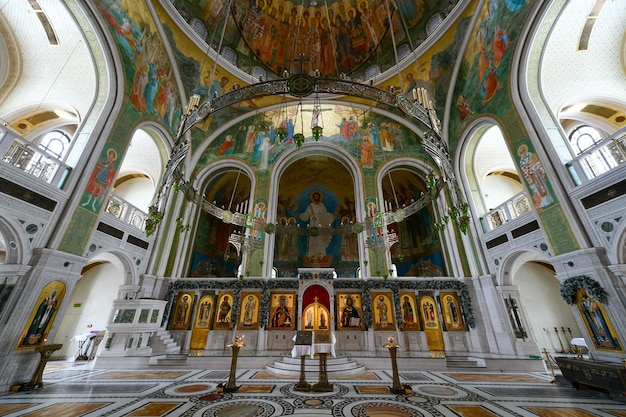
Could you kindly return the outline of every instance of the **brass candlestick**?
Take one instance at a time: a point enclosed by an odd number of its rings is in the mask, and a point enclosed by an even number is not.
[[[42,388],[43,386],[42,377],[46,364],[52,353],[62,348],[63,344],[52,344],[40,346],[35,349],[40,355],[40,359],[37,367],[30,381],[26,383],[19,384],[11,386],[11,391],[29,391]]]
[[[564,354],[568,352],[565,350],[563,345],[559,334],[558,329],[557,327],[554,327],[555,332],[557,336],[557,338],[559,342],[561,349],[560,353]]]
[[[238,355],[240,348],[246,346],[243,342],[244,335],[236,338],[235,342],[227,346],[231,347],[232,353],[231,365],[228,383],[224,388],[224,392],[234,392],[238,390],[241,386],[236,386],[236,373],[237,361]]]
[[[568,345],[569,348],[570,349],[566,352],[571,354],[575,353],[575,351],[572,346],[570,342],[571,340],[571,330],[570,333],[570,337],[568,340],[564,327],[561,327],[562,332],[564,336],[565,338],[566,336],[566,341]]]
[[[544,347],[543,351],[546,356],[547,363],[552,375],[552,379],[551,382],[552,384],[556,384],[557,383],[553,367],[552,366],[550,359],[550,356],[546,348]]]
[[[399,377],[397,362],[397,350],[399,347],[399,345],[395,343],[393,337],[388,337],[388,343],[382,347],[388,348],[390,354],[392,367],[392,372],[393,384],[390,391],[396,394],[406,394],[405,388],[401,385]]]

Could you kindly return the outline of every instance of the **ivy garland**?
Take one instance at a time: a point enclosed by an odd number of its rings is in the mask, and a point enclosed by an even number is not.
[[[373,320],[370,290],[391,289],[395,305],[400,305],[399,290],[454,290],[458,292],[462,310],[465,316],[468,327],[475,328],[475,319],[468,287],[464,282],[455,280],[428,280],[410,281],[376,280],[333,279],[333,288],[338,289],[353,289],[362,291],[363,309],[363,318],[365,329],[371,327]],[[162,326],[167,322],[175,297],[175,293],[184,290],[208,289],[215,290],[234,290],[232,317],[231,321],[233,325],[237,322],[240,300],[241,289],[262,289],[261,306],[270,306],[270,295],[273,290],[297,289],[299,285],[299,279],[253,280],[249,279],[241,280],[229,279],[207,280],[195,280],[178,280],[171,283],[165,296],[167,303],[163,317]],[[602,303],[606,300],[606,292],[597,282],[585,276],[571,278],[564,283],[560,293],[565,299],[564,290],[569,281],[574,280],[576,286],[573,291],[574,303],[577,288],[584,288]],[[261,308],[259,314],[259,324],[263,329],[268,327],[269,308]],[[400,309],[395,309],[396,323],[401,323],[402,318]],[[332,274],[323,272],[317,275],[323,279],[332,279]],[[299,278],[308,279],[314,278],[313,274],[305,273]]]
[[[299,280],[254,280],[248,279],[244,280],[234,279],[202,280],[195,280],[178,280],[171,283],[165,296],[167,303],[162,322],[162,326],[167,322],[175,297],[175,293],[186,290],[233,290],[234,292],[231,320],[233,326],[237,322],[240,303],[240,294],[242,289],[262,289],[261,306],[269,306],[271,290],[280,289],[297,289],[299,284]],[[261,308],[259,314],[259,323],[262,328],[267,328],[268,318],[269,313],[267,308]]]
[[[560,289],[561,297],[570,305],[574,305],[576,301],[578,289],[584,289],[594,298],[602,303],[606,303],[607,299],[607,294],[603,287],[595,280],[585,275],[579,275],[566,279],[563,283]]]
[[[337,289],[345,289],[349,288],[360,289],[363,291],[363,320],[367,329],[373,322],[370,294],[370,289],[391,289],[394,297],[394,301],[398,306],[399,298],[399,290],[450,290],[457,291],[459,295],[459,300],[468,326],[475,329],[476,323],[468,287],[464,282],[456,280],[430,280],[408,281],[382,280],[341,280],[333,280],[333,286]],[[401,323],[401,314],[400,309],[395,309],[396,313],[397,323]]]

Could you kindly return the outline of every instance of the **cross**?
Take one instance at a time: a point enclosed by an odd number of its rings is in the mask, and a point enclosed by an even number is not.
[[[292,61],[299,61],[300,63],[300,73],[303,73],[303,66],[304,62],[309,62],[310,60],[304,58],[304,54],[300,54],[300,56],[301,57],[292,59]]]
[[[314,298],[314,301],[317,305],[318,301],[318,297],[316,295]]]

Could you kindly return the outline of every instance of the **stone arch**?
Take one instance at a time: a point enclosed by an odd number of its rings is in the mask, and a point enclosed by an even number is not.
[[[306,143],[301,149],[294,148],[287,150],[276,159],[269,186],[268,207],[268,222],[273,223],[277,221],[276,217],[281,181],[284,174],[290,166],[303,158],[315,156],[321,156],[329,158],[337,162],[351,177],[352,187],[354,194],[355,213],[357,222],[362,221],[365,210],[363,185],[363,174],[354,156],[342,148],[331,143],[321,141]],[[276,242],[275,238],[266,239],[265,250],[264,268],[271,268]],[[364,267],[363,261],[366,260],[366,251],[364,247],[364,238],[360,232],[357,237],[359,266]],[[263,272],[268,275],[268,270]]]
[[[167,162],[169,151],[170,136],[160,125],[153,123],[143,123],[135,127],[130,143],[118,170],[113,189],[115,194],[123,198],[147,213],[150,202],[155,196]]]
[[[255,196],[256,180],[254,173],[247,164],[237,159],[222,159],[206,167],[198,173],[196,181],[198,191],[208,202],[226,210],[243,214],[243,207],[236,210],[236,204],[243,204],[251,210]],[[231,231],[241,230],[241,227],[227,223],[211,214],[205,213],[200,205],[194,204],[189,206],[188,218],[194,232],[193,238],[187,240],[179,252],[186,255],[179,257],[187,261],[180,263],[180,267],[186,269],[190,273],[180,272],[184,276],[198,274],[204,274],[201,270],[199,256],[196,250],[200,246],[201,220],[207,215],[208,222],[216,227],[222,227],[221,233],[226,233],[230,235]],[[219,176],[228,175],[236,178],[232,181],[238,182],[236,176],[248,178],[244,184],[249,184],[249,190],[244,190],[248,194],[247,199],[238,202],[232,201],[233,207],[227,207],[231,202],[231,196],[225,196],[225,201],[213,201],[210,195],[204,195],[208,188],[218,186]],[[223,249],[229,252],[219,253],[221,260],[216,258],[217,252],[212,254],[216,262],[223,262],[225,269],[227,263],[235,259],[233,254],[237,249],[224,240],[226,245]],[[229,253],[229,259],[224,258],[225,253]],[[234,273],[238,269],[234,266]]]
[[[560,282],[556,277],[555,268],[551,261],[537,252],[526,250],[509,254],[503,261],[502,267],[497,278],[498,288],[509,317],[510,323],[515,333],[516,319],[512,309],[515,304],[518,309],[518,316],[527,337],[536,342],[539,347],[545,347],[552,351],[559,351],[563,347],[568,348],[568,344],[572,337],[581,337],[582,333],[579,328],[572,309],[560,296]]]
[[[93,331],[105,331],[108,324],[109,316],[100,313],[109,310],[115,299],[126,298],[130,293],[135,298],[139,298],[139,278],[131,261],[123,252],[115,251],[101,251],[92,254],[83,267],[79,279],[66,296],[69,300],[63,317],[59,323],[58,331],[55,335],[55,342],[62,343],[63,347],[58,355],[71,358],[77,350],[78,344],[74,336],[87,334]]]
[[[12,223],[8,222],[3,216],[0,216],[0,252],[4,252],[0,260],[0,264],[20,264],[24,262],[25,253],[28,246],[25,242],[23,236],[16,230],[12,227]]]
[[[399,240],[389,251],[388,256],[390,275],[407,276],[443,276],[450,275],[454,267],[448,263],[449,256],[445,252],[451,253],[457,251],[447,239],[442,239],[443,235],[434,228],[439,210],[435,199],[417,211],[407,215],[402,221],[396,222],[388,226],[388,232],[395,233]],[[383,210],[387,212],[397,210],[418,202],[423,198],[428,198],[428,191],[425,177],[432,172],[433,168],[427,161],[416,157],[401,157],[387,162],[378,170],[376,183],[378,188],[379,200],[385,202],[381,204]],[[419,262],[412,264],[415,248],[413,241],[420,241],[423,246],[436,242],[436,246],[428,246],[433,250],[424,250],[423,256],[418,256]],[[393,194],[392,201],[388,204],[389,192],[389,188]],[[416,177],[418,182],[412,183]],[[407,194],[413,195],[408,199]]]

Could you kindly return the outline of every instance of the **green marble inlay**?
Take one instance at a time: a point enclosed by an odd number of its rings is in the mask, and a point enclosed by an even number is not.
[[[561,206],[557,204],[552,205],[543,209],[538,215],[546,236],[555,253],[552,255],[558,255],[581,249],[580,246],[573,232],[565,214]]]

